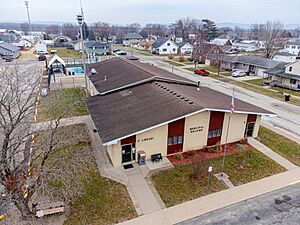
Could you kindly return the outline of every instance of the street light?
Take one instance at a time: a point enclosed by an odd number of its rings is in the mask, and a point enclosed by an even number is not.
[[[87,80],[87,71],[85,59],[86,58],[85,53],[84,45],[83,40],[83,22],[84,18],[83,15],[79,15],[81,14],[77,15],[77,20],[80,27],[80,33],[81,43],[82,57],[84,70],[85,80],[85,86],[87,95],[89,93],[88,89]]]
[[[24,1],[26,7],[28,20],[29,26],[29,33],[31,33],[31,22],[29,12],[29,1],[25,0],[27,1]],[[31,39],[31,34],[30,37]]]

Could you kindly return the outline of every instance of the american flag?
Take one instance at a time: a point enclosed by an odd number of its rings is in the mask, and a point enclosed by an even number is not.
[[[233,90],[231,102],[231,113],[233,113],[235,109],[234,98],[235,87]]]

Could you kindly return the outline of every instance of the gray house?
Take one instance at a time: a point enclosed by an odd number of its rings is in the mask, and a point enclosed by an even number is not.
[[[139,42],[140,41],[144,39],[140,34],[136,33],[129,33],[123,36],[123,44],[124,46],[128,46],[137,45]]]
[[[260,76],[266,76],[265,70],[271,69],[281,65],[284,65],[284,63],[276,61],[271,59],[265,58],[261,56],[251,55],[230,56],[228,55],[222,54],[220,55],[211,55],[207,56],[207,60],[206,60],[205,64],[214,66],[218,65],[218,61],[219,62],[221,63],[221,67],[225,69],[234,69],[243,70],[250,73],[250,74],[254,74]]]
[[[90,57],[100,55],[111,55],[111,43],[105,43],[93,41],[90,41],[85,43],[85,48],[86,52]]]
[[[0,42],[0,56],[3,58],[8,57],[8,56],[13,58],[14,59],[20,56],[20,49],[14,45],[10,43],[4,42]]]

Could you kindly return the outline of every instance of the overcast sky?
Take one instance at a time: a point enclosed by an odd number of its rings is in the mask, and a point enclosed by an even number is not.
[[[300,0],[147,0],[82,0],[85,16],[88,23],[99,21],[104,21],[113,24],[126,24],[136,22],[141,24],[152,23],[171,23],[180,17],[184,17],[188,16],[200,19],[204,18],[208,18],[218,23],[223,22],[248,23],[249,24],[277,19],[286,24],[300,24]],[[76,22],[75,16],[80,12],[80,0],[29,0],[30,13],[32,21],[69,22]],[[0,0],[0,22],[19,22],[27,20],[25,5],[23,0]]]

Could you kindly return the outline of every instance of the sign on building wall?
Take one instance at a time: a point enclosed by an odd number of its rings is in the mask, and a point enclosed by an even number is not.
[[[198,126],[196,127],[191,127],[190,129],[190,133],[202,132],[204,130],[204,126]]]

